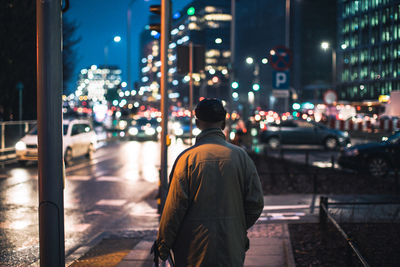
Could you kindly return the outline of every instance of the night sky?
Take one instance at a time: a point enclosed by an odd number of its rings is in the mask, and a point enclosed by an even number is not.
[[[99,65],[104,64],[104,47],[108,42],[108,64],[117,65],[122,69],[123,75],[123,80],[127,81],[126,67],[127,69],[127,45],[126,41],[127,29],[127,9],[130,2],[134,2],[131,6],[132,12],[132,19],[131,26],[132,30],[131,37],[132,46],[131,53],[132,82],[138,80],[139,76],[138,60],[139,54],[139,34],[148,22],[149,13],[149,6],[152,4],[160,4],[160,1],[146,0],[70,0],[70,8],[64,15],[67,19],[75,21],[78,25],[78,30],[76,34],[82,38],[77,47],[78,61],[76,64],[76,78],[67,86],[70,92],[75,91],[75,85],[78,73],[82,68],[86,68],[94,64]],[[173,12],[180,11],[191,0],[173,0]],[[121,36],[122,40],[118,43],[110,42],[115,35]]]

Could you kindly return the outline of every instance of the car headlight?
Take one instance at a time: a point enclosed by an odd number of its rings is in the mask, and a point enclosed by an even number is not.
[[[130,135],[137,135],[138,133],[138,129],[133,127],[134,128],[129,128],[128,132],[129,132]]]
[[[343,132],[343,137],[347,138],[349,135],[347,131]]]
[[[157,131],[153,128],[146,128],[145,130],[145,134],[148,135],[154,135],[156,132]]]
[[[192,133],[194,136],[198,136],[196,135],[200,134],[201,130],[199,128],[194,128],[192,131]]]
[[[358,149],[350,149],[345,151],[344,150],[344,154],[347,156],[357,156],[359,153]]]
[[[18,141],[15,146],[15,149],[18,150],[25,150],[26,148],[26,144],[22,141]]]

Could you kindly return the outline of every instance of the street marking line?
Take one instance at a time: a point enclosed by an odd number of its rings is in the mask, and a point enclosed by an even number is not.
[[[300,209],[306,209],[310,208],[310,205],[273,205],[269,206],[264,206],[263,210],[283,210]]]
[[[123,180],[122,178],[114,176],[99,176],[101,177],[97,177],[96,180],[97,181],[115,182],[119,182]]]
[[[10,221],[0,222],[0,228],[10,229],[14,229],[19,230],[29,227],[31,224],[32,226],[32,221],[28,220],[18,220],[14,221]]]
[[[121,199],[102,199],[97,202],[96,205],[105,206],[122,206],[126,204],[127,200]]]
[[[66,175],[66,179],[68,180],[79,181],[87,181],[91,179],[91,176],[87,176],[71,175]]]
[[[301,212],[288,212],[284,213],[270,213],[262,214],[262,215],[259,219],[260,221],[264,221],[283,220],[300,220],[301,218],[302,217],[306,215],[305,213]]]
[[[68,231],[77,232],[83,232],[87,230],[91,225],[92,224],[74,224],[69,226],[66,226],[66,227]]]
[[[92,161],[82,163],[74,166],[68,167],[66,168],[66,172],[71,172],[80,169],[90,166],[95,165],[99,163],[116,157],[117,156],[110,156],[102,158],[102,156],[99,158],[98,158],[91,160]]]

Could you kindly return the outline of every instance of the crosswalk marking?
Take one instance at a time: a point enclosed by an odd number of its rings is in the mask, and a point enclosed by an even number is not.
[[[263,209],[264,210],[283,210],[300,209],[306,209],[310,208],[310,205],[269,205],[271,206],[265,205]]]
[[[97,177],[96,180],[97,181],[101,181],[105,182],[103,181],[112,182],[119,182],[124,179],[122,179],[122,178],[114,176],[99,176],[101,177]]]
[[[91,179],[91,176],[87,176],[71,175],[67,175],[66,178],[67,180],[78,181],[87,181]]]
[[[102,199],[97,202],[96,205],[105,206],[122,206],[126,204],[127,200],[121,199]]]
[[[66,225],[66,230],[73,232],[83,232],[87,230],[91,225],[92,224],[86,224],[82,223],[84,224],[78,224]]]

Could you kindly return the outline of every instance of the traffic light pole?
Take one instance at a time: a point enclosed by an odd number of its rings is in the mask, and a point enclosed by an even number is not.
[[[230,134],[232,126],[232,118],[231,116],[234,109],[234,100],[232,95],[233,93],[232,83],[235,81],[235,68],[234,64],[235,56],[235,27],[236,5],[236,0],[231,0],[231,13],[232,19],[231,17],[230,42],[230,48],[231,52],[230,61],[230,72],[229,76],[230,80],[229,87],[229,111],[230,115],[228,120],[227,121],[228,131],[227,135],[227,139],[230,140]]]
[[[164,207],[168,189],[168,174],[167,176],[168,168],[167,156],[168,120],[168,94],[167,90],[168,84],[168,48],[170,36],[171,7],[171,0],[162,0],[161,3],[161,104],[162,120],[161,124],[162,128],[161,137],[161,155],[160,186],[160,190],[161,212]]]
[[[193,117],[193,43],[191,42],[189,42],[189,86],[189,100],[190,120],[190,125],[189,144],[192,145],[192,131],[193,127],[192,123]]]
[[[64,227],[63,182],[62,128],[62,43],[61,0],[36,0],[37,32],[37,104],[38,146],[39,157],[38,162],[38,167],[39,179],[38,183],[39,191],[39,232],[40,254],[40,266],[52,267],[65,266]]]

